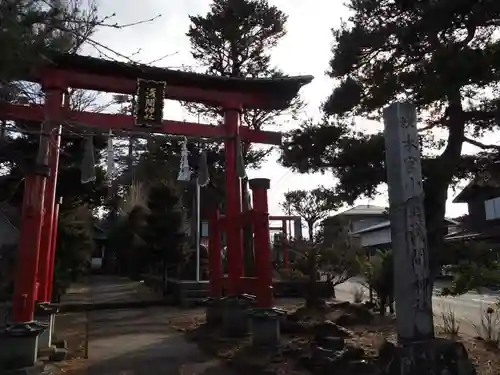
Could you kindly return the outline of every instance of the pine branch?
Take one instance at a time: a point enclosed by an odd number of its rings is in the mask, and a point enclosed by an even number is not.
[[[500,150],[500,146],[499,145],[489,144],[485,144],[476,140],[466,137],[464,137],[464,141],[470,144],[480,148],[483,149],[491,149]]]

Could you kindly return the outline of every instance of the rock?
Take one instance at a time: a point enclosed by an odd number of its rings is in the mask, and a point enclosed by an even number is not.
[[[319,323],[315,328],[315,333],[316,337],[329,337],[327,336],[343,337],[343,338],[352,336],[352,333],[348,330],[329,320]]]
[[[367,361],[368,360],[355,360],[357,361],[352,361],[347,364],[347,370],[346,372],[350,375],[361,375],[374,374],[378,372],[375,364]]]
[[[55,348],[68,349],[68,346],[66,340],[61,340],[59,341],[53,341],[53,346],[57,347]]]
[[[373,302],[367,301],[365,302],[362,303],[362,304],[365,308],[369,310],[373,310],[376,306],[377,305]]]
[[[322,347],[329,350],[335,351],[339,351],[344,349],[345,347],[345,342],[343,338],[339,337],[330,337],[326,336],[328,337],[321,337],[316,339],[317,344]]]
[[[445,339],[438,338],[430,340],[406,345],[396,346],[393,357],[385,367],[381,367],[383,375],[420,375],[424,374],[455,375],[477,375],[475,368],[469,358],[466,350],[462,343]]]
[[[347,312],[341,315],[336,319],[335,318],[335,323],[341,326],[348,327],[348,326],[363,325],[371,324],[374,318],[373,314],[364,306],[360,305],[351,304]]]
[[[299,322],[292,321],[288,320],[284,320],[281,322],[281,326],[280,328],[282,333],[287,334],[296,334],[303,333],[307,331],[306,327]]]
[[[307,355],[304,355],[299,358],[298,362],[300,365],[302,367],[308,370],[313,370],[314,366],[313,361],[311,357]]]
[[[54,362],[58,362],[63,361],[66,359],[68,352],[68,350],[67,349],[59,348],[56,347],[49,357],[49,360]]]
[[[299,346],[295,344],[289,343],[283,347],[281,351],[283,355],[287,355],[287,356],[296,358],[300,356],[301,352],[302,352]]]
[[[378,360],[380,367],[385,368],[396,355],[397,351],[396,347],[394,344],[384,340],[384,341],[380,346],[378,349]]]
[[[374,318],[373,314],[365,305],[361,304],[351,304],[349,307],[349,312],[354,315],[359,322],[358,324],[371,324]]]
[[[346,327],[353,326],[357,324],[359,324],[354,315],[349,313],[344,313],[335,319],[335,324]]]
[[[345,349],[345,352],[344,357],[350,361],[355,360],[360,360],[364,358],[365,356],[365,352],[363,348],[350,346]]]
[[[329,308],[334,309],[343,309],[349,307],[350,303],[349,301],[329,301],[331,302],[326,302],[326,304]]]

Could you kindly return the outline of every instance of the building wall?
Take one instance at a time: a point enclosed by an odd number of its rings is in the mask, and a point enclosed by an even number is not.
[[[338,235],[341,230],[347,226],[349,232],[352,233],[362,229],[388,220],[387,219],[386,216],[375,216],[371,215],[367,216],[358,215],[354,216],[347,216],[339,218],[335,217],[330,218],[323,221],[324,240],[325,244],[333,244]]]
[[[382,229],[364,233],[359,234],[361,242],[361,247],[368,247],[391,243],[392,239],[391,238],[391,232],[390,227],[382,228]]]

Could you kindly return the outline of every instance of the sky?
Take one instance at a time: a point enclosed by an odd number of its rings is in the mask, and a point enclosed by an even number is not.
[[[122,55],[130,57],[135,61],[169,68],[196,67],[196,62],[191,58],[189,41],[186,35],[189,25],[189,15],[205,14],[209,8],[210,0],[97,0],[100,15],[105,16],[116,14],[109,23],[128,24],[144,20],[155,20],[123,29],[102,28],[93,36],[93,40]],[[321,0],[269,0],[271,4],[277,6],[288,15],[287,34],[279,45],[272,51],[272,63],[289,75],[313,75],[315,78],[312,83],[302,89],[300,94],[307,104],[304,117],[318,117],[320,105],[332,91],[335,83],[325,75],[331,55],[332,34],[331,29],[338,27],[343,19],[347,19],[348,13],[341,1]],[[311,189],[320,185],[334,187],[335,181],[331,174],[297,174],[277,164],[278,153],[274,152],[259,170],[249,170],[248,174],[250,178],[258,177],[271,179],[271,189],[269,193],[270,214],[275,215],[283,213],[279,206],[285,192],[298,189]],[[173,120],[192,120],[187,112],[177,102],[167,101],[163,117]],[[451,199],[459,193],[450,189],[447,214],[450,218],[467,213],[466,205],[451,203]],[[381,195],[372,200],[360,199],[355,204],[387,205],[386,188],[381,188]],[[359,125],[367,131],[371,132],[381,128],[381,124],[361,120]],[[300,125],[286,120],[278,130],[285,132]],[[96,55],[95,50],[88,46],[82,53]]]

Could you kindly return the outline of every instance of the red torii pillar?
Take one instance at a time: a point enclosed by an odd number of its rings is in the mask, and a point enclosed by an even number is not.
[[[48,296],[52,302],[53,291],[53,287],[55,267],[55,262],[57,243],[58,227],[59,215],[60,207],[62,203],[62,198],[60,198],[58,202],[55,204],[54,211],[52,227],[52,234],[50,254],[50,264],[48,284]]]
[[[209,274],[210,297],[215,298],[221,297],[222,295],[223,274],[221,250],[222,250],[221,239],[220,216],[219,210],[217,206],[213,206],[209,212],[209,235],[208,252]]]
[[[238,158],[237,151],[238,149],[237,142],[240,142],[239,135],[241,106],[233,103],[225,108],[225,127],[226,131],[225,150],[225,185],[226,208],[225,213],[226,221],[228,276],[229,281],[228,286],[229,295],[236,295],[242,292],[241,278],[243,277],[243,239],[240,221],[240,217],[242,212],[241,189],[241,183],[237,168]]]
[[[51,172],[49,168],[49,143],[46,137],[52,129],[52,124],[60,120],[64,90],[53,81],[51,76],[42,84],[46,97],[46,102],[44,106],[45,114],[45,122],[42,127],[43,133],[40,139],[40,152],[37,160],[35,170],[26,177],[22,208],[21,229],[21,235],[19,245],[16,276],[14,283],[13,307],[12,312],[14,322],[20,324],[32,322],[34,318],[35,303],[37,299],[39,290],[44,289],[46,285],[38,282],[40,266],[43,262],[42,269],[44,276],[49,271],[43,267],[48,266],[49,246],[45,244],[41,255],[42,228],[44,221],[49,220],[43,210],[47,208],[45,202],[47,179]],[[51,220],[47,229],[50,238],[52,231]],[[50,184],[55,189],[55,184]],[[51,178],[55,178],[53,172]]]
[[[270,179],[258,178],[249,180],[249,184],[252,191],[253,209],[254,242],[257,283],[257,305],[261,308],[271,308],[273,304],[272,267],[270,243],[268,200],[267,192],[270,187]]]
[[[61,139],[62,126],[51,128],[49,139],[49,162],[50,174],[47,180],[44,199],[44,213],[42,233],[40,248],[40,255],[38,265],[38,277],[39,285],[37,302],[47,303],[51,302],[50,286],[51,280],[51,270],[53,273],[53,267],[52,263],[54,258],[51,250],[56,248],[51,244],[57,240],[54,237],[54,231],[55,203],[57,180]],[[55,110],[60,112],[60,108]]]
[[[215,298],[221,297],[224,284],[232,293],[236,289],[231,284],[237,282],[239,293],[255,293],[258,307],[265,308],[271,308],[273,303],[272,272],[271,252],[269,234],[268,191],[270,184],[269,178],[250,179],[249,184],[252,191],[253,209],[247,213],[240,214],[238,218],[229,220],[225,217],[221,219],[218,208],[214,206],[210,211],[209,222],[209,267],[210,297]],[[221,233],[225,232],[229,237],[229,230],[242,227],[241,223],[251,223],[253,230],[253,243],[255,255],[255,269],[256,277],[241,277],[235,281],[229,277],[225,281],[222,269],[221,244]],[[228,267],[228,272],[231,276],[231,268]]]

